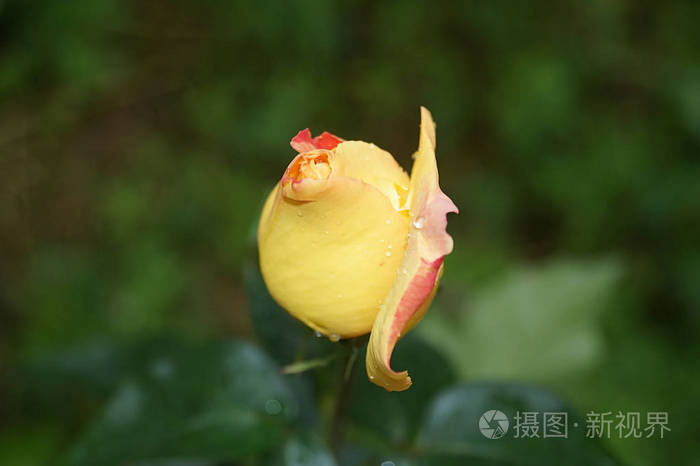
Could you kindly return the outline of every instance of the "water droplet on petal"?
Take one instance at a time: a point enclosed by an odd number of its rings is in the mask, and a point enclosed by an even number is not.
[[[343,294],[341,293],[340,293],[336,296],[339,298],[343,298]]]
[[[380,239],[380,242],[383,243],[385,242],[385,239]]]
[[[385,222],[388,226],[391,222],[391,221],[390,219],[386,219]]]
[[[324,234],[327,234],[325,235],[329,234],[329,231],[328,230],[324,230]]]
[[[301,217],[303,216],[303,213],[300,211],[298,211],[297,214],[300,218]]]
[[[391,250],[392,246],[390,243],[387,247],[388,247],[389,250],[390,248]]]
[[[340,340],[340,336],[338,334],[332,333],[334,334],[329,335],[329,340],[332,342],[337,342]]]
[[[319,331],[316,331],[315,334],[316,337],[320,338],[324,335]]]
[[[371,375],[369,376],[370,380],[374,380],[375,378],[375,376],[373,375]]]
[[[417,217],[413,222],[414,227],[417,229],[422,229],[424,226],[425,222],[425,218],[421,216],[419,217]]]
[[[386,251],[385,255],[388,257],[391,256],[391,252],[390,251]]]

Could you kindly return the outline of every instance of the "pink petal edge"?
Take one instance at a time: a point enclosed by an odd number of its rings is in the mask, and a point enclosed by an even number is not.
[[[441,276],[444,258],[453,248],[453,240],[446,230],[448,212],[458,213],[458,209],[450,198],[443,193],[439,186],[437,168],[434,151],[435,145],[434,123],[428,110],[421,107],[421,133],[419,147],[411,176],[412,200],[411,215],[413,219],[409,236],[409,241],[401,267],[408,267],[408,281],[398,279],[389,293],[372,330],[366,358],[367,370],[370,381],[390,391],[400,391],[408,389],[412,382],[407,371],[395,372],[390,365],[391,357],[398,339],[422,319],[432,300]]]
[[[319,149],[332,150],[344,140],[328,132],[324,132],[320,135],[314,138],[312,138],[310,130],[307,127],[306,129],[299,131],[295,137],[290,142],[290,144],[297,152],[302,153]]]

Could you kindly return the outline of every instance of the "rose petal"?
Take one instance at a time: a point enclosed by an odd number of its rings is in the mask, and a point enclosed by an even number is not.
[[[290,142],[291,146],[300,153],[306,152],[318,149],[332,150],[340,143],[344,140],[328,132],[324,132],[319,136],[312,138],[310,130],[307,128],[298,133]]]
[[[310,327],[326,335],[347,338],[365,334],[370,331],[382,301],[392,286],[397,268],[402,259],[409,227],[408,213],[395,210],[388,198],[375,187],[360,180],[343,175],[335,169],[321,192],[304,197],[309,200],[300,201],[290,197],[281,182],[268,198],[262,213],[258,231],[259,258],[263,277],[272,296],[283,308]],[[316,181],[306,179],[298,185]]]
[[[435,126],[429,111],[422,107],[419,148],[416,154],[411,176],[408,202],[411,221],[407,246],[394,283],[383,304],[373,326],[367,350],[366,363],[369,380],[389,391],[402,391],[411,386],[411,380],[406,371],[396,372],[390,368],[390,359],[397,340],[414,326],[424,315],[434,296],[443,268],[443,257],[452,251],[453,242],[446,230],[448,212],[458,212],[457,206],[440,190],[435,155]]]
[[[365,182],[372,185],[381,191],[389,199],[396,210],[402,210],[410,181],[408,176],[390,153],[381,149],[375,145],[361,141],[344,141],[335,148],[335,162],[339,170],[345,175]]]

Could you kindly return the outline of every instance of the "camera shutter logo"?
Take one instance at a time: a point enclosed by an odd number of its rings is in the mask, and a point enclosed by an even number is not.
[[[479,428],[481,432],[486,438],[493,439],[498,439],[502,437],[507,433],[509,426],[509,421],[507,417],[503,412],[496,410],[490,410],[481,415],[479,422]]]

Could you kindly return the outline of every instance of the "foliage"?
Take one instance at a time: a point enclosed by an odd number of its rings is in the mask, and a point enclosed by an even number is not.
[[[644,465],[697,463],[697,405],[690,401],[700,390],[696,359],[700,326],[700,182],[699,2],[567,1],[464,2],[441,6],[412,0],[371,2],[180,2],[0,0],[0,463],[18,465],[103,463],[174,464],[331,465],[336,461],[326,442],[337,380],[347,348],[319,339],[281,311],[269,298],[255,271],[254,226],[265,196],[293,154],[286,141],[303,127],[376,142],[407,167],[415,147],[419,104],[430,108],[438,124],[438,159],[443,187],[461,209],[449,222],[456,249],[447,259],[442,288],[425,322],[398,344],[393,366],[408,369],[416,383],[409,392],[389,394],[369,384],[359,368],[350,393],[343,464],[546,464],[561,456]],[[550,452],[538,442],[486,442],[474,433],[474,416],[496,398],[518,406],[564,405],[572,411],[669,411],[671,433],[664,440],[609,439],[599,444],[571,441]],[[281,367],[313,359],[326,365],[300,374],[280,374]],[[435,440],[449,434],[449,452]]]

